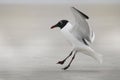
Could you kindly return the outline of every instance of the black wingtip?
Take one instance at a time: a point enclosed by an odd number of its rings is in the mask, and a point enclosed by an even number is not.
[[[85,14],[74,7],[71,7],[81,14],[87,19],[89,19],[89,17]]]

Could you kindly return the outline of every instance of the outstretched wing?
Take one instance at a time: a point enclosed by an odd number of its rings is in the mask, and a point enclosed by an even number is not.
[[[95,35],[94,37],[94,32],[92,30],[89,26],[86,20],[87,19],[89,19],[89,17],[85,14],[74,7],[71,8],[71,9],[75,18],[75,24],[73,28],[71,29],[71,33],[80,41],[84,42],[84,43],[88,44],[89,41],[89,43],[93,42]]]

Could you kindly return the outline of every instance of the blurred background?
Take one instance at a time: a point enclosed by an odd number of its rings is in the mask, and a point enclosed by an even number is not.
[[[119,80],[120,78],[120,1],[118,0],[89,0],[91,1],[85,0],[59,0],[61,1],[55,0],[1,0],[0,3],[0,80],[88,80]],[[99,64],[93,59],[88,56],[84,55],[85,54],[78,53],[75,60],[74,61],[69,70],[65,71],[60,70],[68,64],[69,60],[63,66],[55,64],[59,61],[63,59],[71,52],[72,47],[67,41],[58,28],[51,30],[50,27],[55,24],[60,20],[62,19],[66,19],[70,21],[70,22],[74,24],[74,17],[70,9],[71,6],[73,6],[80,10],[89,16],[91,18],[88,20],[89,26],[91,26],[92,27],[96,35],[95,41],[94,42],[91,46],[95,51],[102,54],[104,59],[103,64]]]

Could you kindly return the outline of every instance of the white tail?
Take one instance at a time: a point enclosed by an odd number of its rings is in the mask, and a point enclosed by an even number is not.
[[[79,51],[93,58],[99,62],[101,65],[103,61],[103,58],[101,54],[97,53],[91,48],[87,46],[84,46],[82,47],[78,50],[81,50]]]

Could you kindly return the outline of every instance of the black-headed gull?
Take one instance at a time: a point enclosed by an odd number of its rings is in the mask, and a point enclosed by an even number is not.
[[[71,7],[71,11],[72,11],[75,18],[75,25],[73,25],[67,20],[61,20],[55,25],[50,28],[52,29],[56,27],[58,27],[62,30],[61,31],[65,36],[71,43],[73,47],[73,48],[69,55],[63,60],[58,62],[57,64],[62,64],[60,65],[64,64],[64,63],[67,59],[68,58],[74,53],[74,54],[70,62],[66,67],[62,68],[63,69],[65,70],[69,68],[72,62],[75,57],[76,53],[80,52],[92,57],[93,58],[99,62],[100,63],[102,63],[102,55],[95,52],[89,45],[90,44],[94,41],[95,35],[91,28],[89,26],[86,20],[87,19],[89,19],[89,17],[85,14],[74,7]]]

